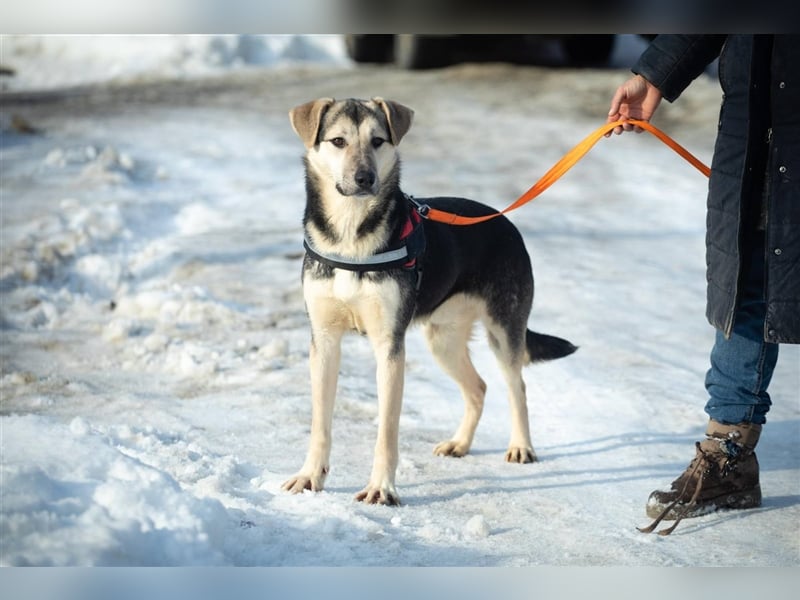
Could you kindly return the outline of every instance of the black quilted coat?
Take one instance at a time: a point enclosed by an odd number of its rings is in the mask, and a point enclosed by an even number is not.
[[[711,324],[730,336],[738,304],[745,256],[759,229],[765,229],[766,248],[765,261],[767,310],[764,339],[769,342],[800,343],[800,35],[661,35],[655,38],[633,69],[659,88],[665,99],[671,102],[718,56],[723,98],[709,184],[707,223],[707,316]]]

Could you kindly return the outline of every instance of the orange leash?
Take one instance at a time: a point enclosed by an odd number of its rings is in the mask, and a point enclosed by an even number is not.
[[[627,122],[642,128],[655,136],[671,148],[706,176],[710,177],[710,170],[707,166],[669,136],[648,122],[636,120],[628,120],[604,124],[589,135],[565,155],[538,181],[512,204],[502,211],[488,215],[476,217],[467,217],[432,208],[426,205],[417,205],[420,215],[427,219],[452,225],[469,225],[486,221],[516,209],[532,200],[546,190],[571,168],[607,133],[623,123]]]

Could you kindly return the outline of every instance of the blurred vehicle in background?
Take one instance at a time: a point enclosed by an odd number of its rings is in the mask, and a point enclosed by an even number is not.
[[[418,69],[437,68],[469,61],[493,61],[529,64],[542,58],[543,44],[557,41],[562,57],[561,62],[574,67],[605,66],[608,62],[614,49],[615,34],[566,34],[562,35],[522,34],[465,34],[461,35],[389,34],[349,34],[344,36],[349,57],[357,63],[394,64],[403,69]]]

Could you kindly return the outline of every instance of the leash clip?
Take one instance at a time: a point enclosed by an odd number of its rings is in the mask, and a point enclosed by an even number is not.
[[[417,213],[423,218],[427,219],[431,209],[429,205],[425,204],[421,204],[415,200],[413,196],[405,194],[408,201],[413,204]]]

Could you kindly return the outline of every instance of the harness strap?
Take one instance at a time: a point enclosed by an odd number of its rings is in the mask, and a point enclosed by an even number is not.
[[[324,253],[314,246],[310,238],[306,235],[303,242],[306,252],[314,259],[331,267],[359,272],[378,271],[400,268],[411,269],[417,266],[417,258],[422,255],[425,249],[425,236],[421,218],[417,211],[411,211],[400,237],[401,244],[393,247],[383,252],[357,259],[346,257],[336,253]]]
[[[478,217],[469,217],[447,212],[424,205],[417,205],[417,210],[424,218],[452,225],[471,225],[492,219],[516,209],[532,200],[543,192],[559,179],[583,157],[599,140],[616,127],[627,122],[635,125],[651,133],[703,173],[706,177],[710,177],[710,170],[707,166],[669,136],[648,122],[637,120],[622,120],[605,124],[591,133],[565,155],[538,181],[512,204],[502,211]]]

